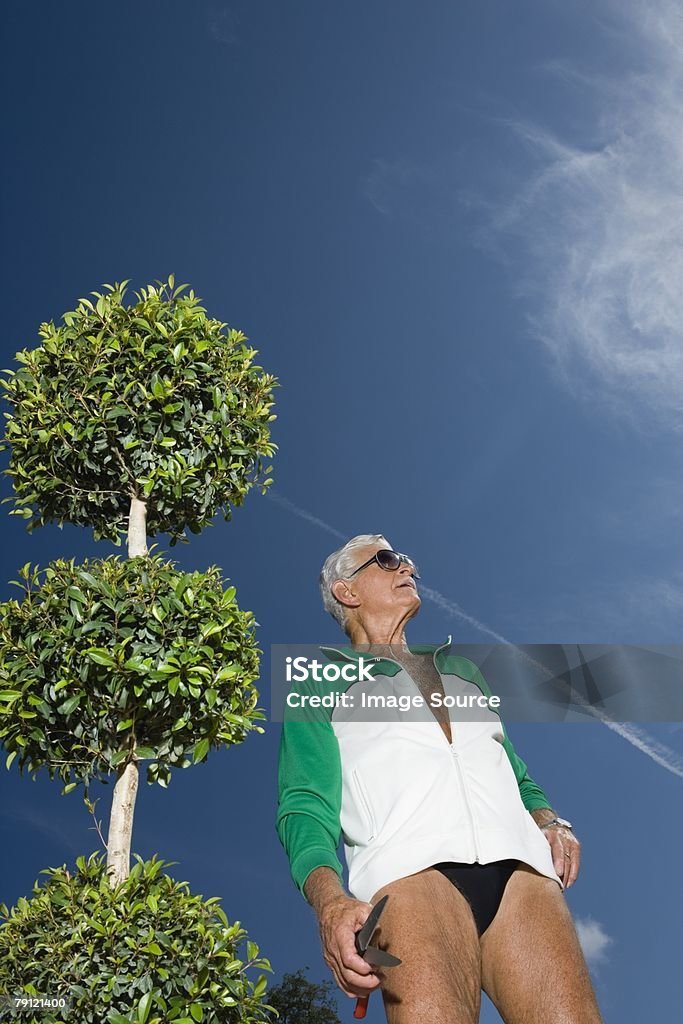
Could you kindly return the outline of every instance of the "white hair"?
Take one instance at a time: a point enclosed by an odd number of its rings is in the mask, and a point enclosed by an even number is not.
[[[358,567],[358,560],[355,553],[358,549],[372,545],[377,545],[382,548],[391,549],[391,545],[382,534],[361,534],[353,537],[341,548],[329,555],[325,561],[320,574],[320,587],[322,599],[325,610],[329,612],[346,633],[346,619],[347,609],[334,595],[331,588],[334,582],[339,579],[346,579],[351,572]]]

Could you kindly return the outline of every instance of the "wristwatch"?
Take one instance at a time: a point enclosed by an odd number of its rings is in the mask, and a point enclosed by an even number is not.
[[[543,830],[549,827],[554,825],[558,825],[566,828],[570,830],[572,829],[572,825],[570,821],[559,817],[555,817],[539,827]]]

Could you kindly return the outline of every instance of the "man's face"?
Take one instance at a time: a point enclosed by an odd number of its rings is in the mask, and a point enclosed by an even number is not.
[[[351,592],[357,599],[364,616],[376,614],[384,616],[392,610],[401,611],[413,608],[412,615],[416,614],[421,602],[415,582],[412,577],[413,569],[403,561],[397,570],[391,571],[381,568],[376,562],[372,562],[346,582],[347,593]],[[356,549],[353,569],[361,565],[373,556],[383,546],[378,544]]]

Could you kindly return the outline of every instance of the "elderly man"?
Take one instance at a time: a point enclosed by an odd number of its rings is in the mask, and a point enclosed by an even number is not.
[[[285,715],[280,752],[277,832],[289,858],[293,879],[318,916],[323,954],[340,988],[349,996],[365,996],[380,987],[388,1024],[471,1024],[478,1021],[483,988],[508,1024],[599,1024],[601,1017],[564,893],[578,875],[581,848],[567,821],[559,818],[513,748],[500,717],[490,709],[470,717],[448,710],[446,696],[492,695],[482,675],[470,660],[448,653],[448,645],[408,647],[403,630],[420,606],[414,561],[393,550],[383,535],[358,535],[326,559],[320,578],[323,603],[351,640],[348,648],[322,648],[330,661],[357,665],[363,652],[372,654],[371,681],[344,683],[350,701],[387,683],[395,694],[421,695],[427,710],[421,721],[396,709],[377,720],[341,705],[313,710],[306,721]],[[391,894],[372,942],[401,957],[402,965],[384,970],[370,965],[356,951],[353,938],[380,897]],[[350,895],[344,890],[337,846],[343,835]],[[300,692],[322,693],[325,683],[304,684]]]

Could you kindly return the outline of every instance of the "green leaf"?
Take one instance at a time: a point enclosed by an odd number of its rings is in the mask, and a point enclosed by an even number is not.
[[[144,746],[137,746],[135,752],[138,759],[152,759],[156,757],[156,751],[152,748]]]
[[[84,693],[82,691],[68,699],[58,706],[57,711],[64,715],[68,715],[77,707]]]
[[[220,632],[228,627],[229,623],[224,623],[210,622],[202,629],[201,639],[204,640],[210,636]]]
[[[152,992],[146,992],[143,996],[138,1005],[137,1014],[137,1024],[146,1024],[151,1009],[152,1001]]]
[[[116,667],[116,662],[110,653],[105,648],[92,648],[84,653],[96,664],[108,667]]]
[[[206,738],[198,742],[194,748],[193,761],[195,763],[204,759],[208,753],[209,747],[209,740]]]
[[[160,947],[157,943],[152,942],[143,947],[141,951],[144,952],[148,952],[154,955],[159,955],[162,953],[162,949]]]
[[[125,661],[123,665],[123,669],[139,672],[146,672],[147,667],[141,658],[133,656]]]

